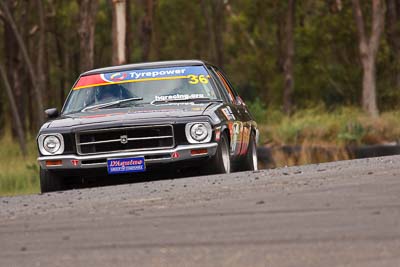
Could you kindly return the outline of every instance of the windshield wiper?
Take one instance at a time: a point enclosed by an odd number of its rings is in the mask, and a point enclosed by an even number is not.
[[[90,106],[86,107],[85,108],[80,111],[83,112],[94,109],[99,109],[113,106],[128,102],[135,101],[143,100],[143,98],[139,97],[135,98],[130,98],[119,100],[114,101],[106,103],[95,105]]]
[[[157,100],[153,100],[150,104],[165,103],[183,102],[197,102],[201,101],[212,102],[223,102],[222,100],[218,99],[211,99],[207,97],[204,97],[200,98],[189,98],[175,99]]]

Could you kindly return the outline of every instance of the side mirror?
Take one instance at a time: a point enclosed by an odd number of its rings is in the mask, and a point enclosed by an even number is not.
[[[245,102],[243,100],[239,95],[237,98],[237,101],[238,105],[246,106]]]
[[[57,109],[58,108],[49,108],[51,109],[46,109],[45,112],[45,114],[48,116],[46,117],[50,119],[58,117],[59,113]]]

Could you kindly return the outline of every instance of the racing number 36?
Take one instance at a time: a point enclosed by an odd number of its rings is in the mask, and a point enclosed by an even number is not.
[[[191,84],[198,84],[199,82],[203,84],[207,84],[209,82],[207,78],[206,79],[205,75],[198,75],[200,76],[194,75],[188,75],[190,85]]]

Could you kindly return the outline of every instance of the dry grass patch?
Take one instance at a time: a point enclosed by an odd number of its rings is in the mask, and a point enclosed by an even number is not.
[[[39,168],[36,159],[37,155],[35,142],[34,138],[30,137],[28,139],[28,156],[23,157],[19,149],[18,143],[12,138],[10,133],[6,133],[0,140],[0,195],[11,195],[22,194],[39,193]]]

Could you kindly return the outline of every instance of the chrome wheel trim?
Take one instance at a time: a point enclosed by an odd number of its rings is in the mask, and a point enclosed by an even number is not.
[[[253,170],[256,171],[258,170],[258,165],[257,150],[256,145],[253,139],[252,148],[252,156]]]
[[[230,173],[230,158],[229,151],[226,144],[226,143],[225,139],[223,143],[222,141],[221,154],[224,168],[225,172],[226,173]]]

